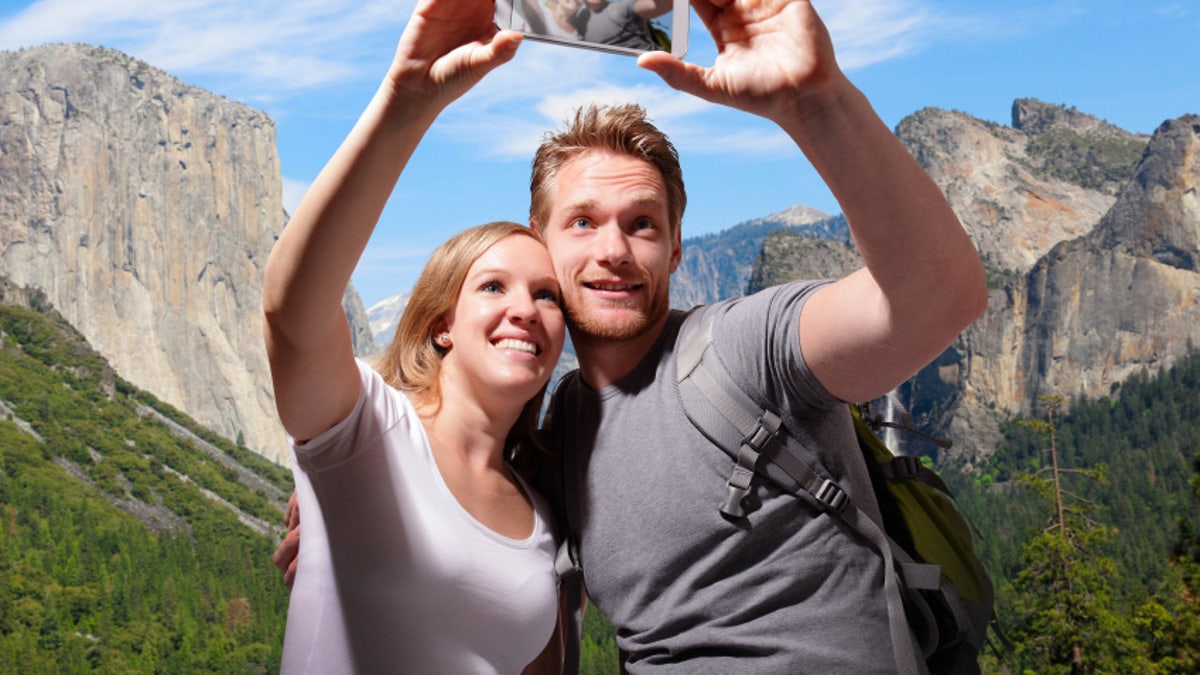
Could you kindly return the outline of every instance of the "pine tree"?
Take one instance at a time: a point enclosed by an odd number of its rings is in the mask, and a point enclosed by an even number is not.
[[[1179,523],[1180,540],[1174,551],[1172,562],[1181,573],[1183,580],[1180,601],[1170,626],[1164,648],[1164,658],[1173,672],[1200,672],[1200,528],[1188,518],[1182,518]],[[1200,501],[1200,456],[1194,463],[1196,473],[1190,481],[1195,498]]]
[[[1108,537],[1108,530],[1089,516],[1094,506],[1067,487],[1073,476],[1105,484],[1105,467],[1067,468],[1061,465],[1056,440],[1054,418],[1064,399],[1052,395],[1040,398],[1046,420],[1029,420],[1026,426],[1048,438],[1048,465],[1033,473],[1020,474],[1018,482],[1049,504],[1051,512],[1047,526],[1023,545],[1022,568],[1015,579],[1013,604],[1020,620],[1014,631],[1019,650],[1017,654],[1031,672],[1046,673],[1118,672],[1117,662],[1131,643],[1128,628],[1111,610],[1112,580],[1116,573],[1114,561],[1100,553]]]

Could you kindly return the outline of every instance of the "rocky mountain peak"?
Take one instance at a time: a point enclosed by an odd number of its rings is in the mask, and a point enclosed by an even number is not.
[[[1038,136],[1056,129],[1070,129],[1084,134],[1104,133],[1125,136],[1129,133],[1101,119],[1079,111],[1073,107],[1051,104],[1029,98],[1021,98],[1015,100],[1012,106],[1012,127],[1030,136]]]
[[[1194,272],[1200,271],[1200,124],[1200,115],[1189,115],[1162,123],[1151,138],[1143,160],[1113,208],[1096,229],[1092,237],[1101,247],[1116,249],[1137,257],[1149,258],[1171,267]]]
[[[1058,242],[1088,234],[1113,204],[1121,187],[1127,182],[1145,147],[1146,139],[1103,123],[1095,118],[1059,107],[1023,98],[1013,105],[1022,128],[1010,127],[978,119],[961,112],[926,108],[902,120],[895,131],[900,139],[941,188],[991,269],[1023,275]]]

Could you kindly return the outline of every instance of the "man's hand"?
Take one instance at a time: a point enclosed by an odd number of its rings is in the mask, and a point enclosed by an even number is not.
[[[300,529],[300,522],[299,511],[296,493],[293,492],[289,499],[284,518],[287,533],[277,549],[273,555],[273,563],[283,574],[283,581],[286,587],[291,589],[295,579],[298,557]]]
[[[718,51],[714,64],[707,68],[684,62],[664,52],[650,52],[639,57],[638,65],[655,72],[671,87],[715,103],[723,104],[771,119],[781,124],[800,112],[800,104],[810,95],[821,92],[842,78],[827,29],[809,2],[798,0],[692,0],[691,4],[714,38]]]
[[[514,31],[499,31],[495,28],[493,3],[474,0],[420,0],[402,34],[388,77],[396,95],[406,100],[437,103],[439,110],[466,92],[490,71],[513,57],[521,40],[520,34]]]

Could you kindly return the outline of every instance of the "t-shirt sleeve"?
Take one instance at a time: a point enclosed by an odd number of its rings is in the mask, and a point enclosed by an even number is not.
[[[307,471],[319,471],[336,466],[352,458],[355,452],[381,436],[386,430],[395,425],[404,414],[392,396],[393,391],[377,372],[362,360],[356,360],[362,384],[358,400],[348,416],[330,428],[306,442],[298,443],[289,436],[289,441],[295,451],[298,463]]]
[[[783,404],[802,417],[806,409],[827,410],[841,404],[817,379],[808,368],[799,339],[798,319],[805,302],[829,281],[802,281],[769,288],[752,295],[715,307],[718,315],[714,324],[714,347],[731,374],[746,392],[759,394],[762,400]]]

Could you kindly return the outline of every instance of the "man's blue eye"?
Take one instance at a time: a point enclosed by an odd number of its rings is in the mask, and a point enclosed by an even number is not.
[[[585,228],[590,226],[590,222],[584,218],[577,218],[572,222],[572,226],[576,228]]]

